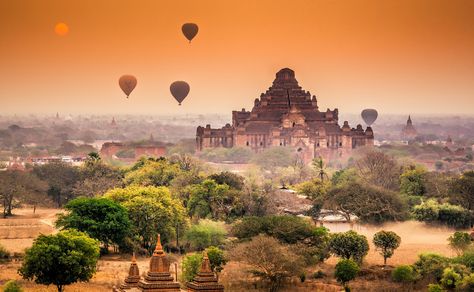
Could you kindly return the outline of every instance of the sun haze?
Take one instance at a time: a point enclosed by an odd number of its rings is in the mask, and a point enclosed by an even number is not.
[[[55,33],[60,36],[64,36],[68,34],[69,32],[69,27],[64,23],[57,23],[55,27]]]

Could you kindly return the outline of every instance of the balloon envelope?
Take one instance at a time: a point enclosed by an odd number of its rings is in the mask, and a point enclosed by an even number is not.
[[[191,42],[191,41],[197,34],[199,29],[197,25],[193,23],[184,23],[182,27],[182,31],[185,37]]]
[[[374,109],[364,109],[361,114],[361,115],[367,126],[371,126],[376,120],[378,116],[378,112]]]
[[[119,81],[119,85],[123,92],[126,94],[127,98],[128,98],[132,91],[133,91],[137,84],[137,78],[131,75],[124,75],[120,77]]]
[[[174,81],[170,86],[170,91],[174,98],[178,101],[179,105],[181,105],[182,101],[185,99],[188,94],[190,90],[190,86],[184,81]]]

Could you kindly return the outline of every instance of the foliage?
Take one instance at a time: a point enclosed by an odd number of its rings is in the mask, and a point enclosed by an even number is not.
[[[448,238],[449,244],[452,249],[458,254],[458,256],[462,254],[471,244],[471,239],[470,234],[466,233],[467,232],[456,231],[453,235]]]
[[[199,270],[203,257],[201,253],[197,253],[195,254],[187,255],[183,258],[182,265],[182,273],[181,275],[183,282],[188,282],[192,280],[197,274]]]
[[[0,204],[3,208],[3,217],[11,216],[13,208],[17,207],[19,201],[35,203],[38,203],[38,195],[44,192],[46,188],[45,184],[37,178],[34,174],[27,172],[16,170],[8,170],[4,171],[0,171]]]
[[[208,256],[212,270],[216,272],[221,272],[223,268],[223,266],[227,263],[227,259],[223,251],[217,247],[213,246],[211,246],[206,249],[206,252]]]
[[[386,265],[387,258],[389,258],[393,255],[394,251],[394,250],[398,248],[401,242],[401,238],[395,232],[382,230],[376,233],[373,238],[373,242],[377,249],[379,249],[381,255],[383,256],[384,260],[384,265]]]
[[[425,181],[424,177],[426,173],[426,169],[419,167],[413,167],[405,170],[400,176],[400,192],[407,195],[412,195],[421,196],[426,193]]]
[[[325,180],[328,176],[326,170],[326,166],[321,156],[317,158],[314,158],[312,161],[312,165],[314,169],[317,173],[319,179],[323,182],[325,181]]]
[[[463,291],[474,291],[474,273],[469,274],[471,275],[466,275],[461,282],[460,282],[458,287]]]
[[[324,206],[328,209],[342,213],[349,222],[351,219],[350,215],[356,215],[362,222],[373,222],[378,223],[393,220],[402,220],[406,218],[406,214],[407,206],[405,201],[397,193],[387,190],[356,182],[349,183],[334,187],[330,189],[326,198]]]
[[[293,152],[291,148],[287,147],[270,147],[256,154],[252,160],[252,162],[266,170],[272,171],[278,167],[286,167],[295,164],[296,160],[296,156]]]
[[[463,252],[462,255],[459,256],[453,259],[453,262],[456,263],[464,265],[471,269],[473,272],[474,270],[474,249],[471,247]]]
[[[241,176],[228,171],[224,171],[222,172],[213,174],[208,177],[210,179],[221,185],[225,184],[229,186],[231,188],[239,190],[242,190],[244,186],[244,177]]]
[[[406,265],[402,265],[397,267],[392,271],[391,277],[392,276],[393,281],[398,282],[402,282],[406,283],[413,282],[416,280],[416,273],[412,266]]]
[[[167,187],[150,187],[130,186],[125,188],[118,188],[111,190],[103,196],[119,203],[127,209],[132,226],[131,230],[134,239],[139,242],[143,248],[150,250],[159,232],[163,243],[169,243],[174,236],[179,236],[180,232],[184,232],[187,223],[185,211],[181,203],[178,199],[172,197]]]
[[[335,269],[335,277],[337,281],[341,283],[344,287],[346,287],[347,283],[348,282],[354,279],[357,275],[359,271],[359,267],[357,263],[351,259],[342,259],[336,264]]]
[[[325,181],[321,181],[321,179],[317,178],[301,183],[296,186],[296,189],[298,193],[307,197],[313,201],[317,201],[322,203],[331,185],[330,184],[327,180]]]
[[[99,255],[99,245],[97,241],[78,231],[71,230],[62,231],[54,235],[40,235],[34,241],[32,247],[27,250],[21,267],[18,271],[22,277],[29,280],[33,280],[38,284],[43,284],[48,285],[52,284],[56,285],[58,291],[63,291],[64,286],[80,281],[85,282],[92,278],[96,270],[96,266]]]
[[[450,190],[452,197],[453,202],[466,207],[469,210],[474,210],[474,171],[469,171],[464,173],[460,176],[453,179],[450,184]]]
[[[329,242],[329,248],[331,253],[335,255],[344,259],[352,259],[360,263],[367,254],[369,250],[369,245],[367,239],[364,235],[360,235],[351,230],[343,233],[336,233],[331,235]]]
[[[397,190],[399,186],[400,168],[396,163],[395,159],[384,153],[375,150],[366,152],[360,159],[358,159],[355,163],[357,171],[361,180],[366,182],[386,189]]]
[[[243,212],[243,206],[240,197],[241,193],[236,190],[231,190],[227,184],[217,184],[214,180],[206,179],[202,183],[189,186],[188,190],[189,192],[189,200],[187,203],[187,207],[189,215],[196,218],[211,218],[217,220],[223,220],[239,216],[241,216]]]
[[[430,278],[431,277],[435,279],[435,280],[439,280],[442,276],[444,269],[448,266],[450,261],[449,258],[436,254],[432,253],[419,254],[419,258],[413,265],[414,268],[421,277],[426,277]]]
[[[73,196],[73,190],[75,185],[79,179],[79,168],[70,165],[62,162],[56,163],[50,163],[42,165],[36,166],[33,169],[33,173],[40,179],[48,183],[48,193],[57,204],[58,207],[61,207],[63,203],[69,201]]]
[[[440,283],[443,288],[450,289],[454,289],[461,284],[462,279],[464,275],[461,274],[453,268],[452,267],[448,267],[444,269],[442,276],[440,280]]]
[[[10,256],[10,254],[6,248],[0,244],[0,262],[1,262],[8,259]]]
[[[169,186],[174,178],[181,172],[180,166],[178,164],[172,163],[168,160],[164,158],[160,158],[156,159],[152,158],[142,158],[128,170],[125,176],[124,181],[126,185],[145,186]]]
[[[23,290],[18,282],[14,280],[9,280],[11,281],[6,282],[4,286],[3,287],[3,292],[22,292]]]
[[[440,204],[434,199],[431,199],[418,205],[413,208],[413,214],[414,218],[420,221],[429,222],[437,222],[441,223],[457,228],[462,228],[470,226],[473,218],[473,214],[469,211],[460,206],[452,205],[448,203]]]
[[[192,250],[203,250],[210,246],[220,246],[223,244],[225,237],[227,233],[223,223],[203,219],[199,221],[199,223],[191,226],[185,233],[185,240]]]
[[[429,284],[428,287],[428,292],[444,292],[444,289],[438,284]]]
[[[247,163],[254,157],[254,153],[251,149],[242,147],[234,147],[230,148],[220,148],[204,149],[200,154],[200,158],[208,161],[215,162],[226,162],[243,163]]]
[[[109,244],[118,244],[122,243],[129,232],[130,226],[127,210],[119,204],[107,198],[79,198],[66,203],[65,208],[68,212],[67,214],[60,214],[55,226],[70,229],[75,229],[86,233],[91,237],[96,239],[103,243],[107,250]]]
[[[260,235],[253,238],[248,242],[238,244],[231,252],[232,259],[236,261],[242,262],[252,267],[252,268],[249,272],[270,284],[270,291],[277,291],[281,285],[284,279],[291,277],[300,275],[302,271],[302,259],[297,255],[293,253],[292,249],[287,246],[280,243],[277,239],[263,235]]]
[[[346,169],[339,170],[335,172],[332,176],[331,181],[332,185],[336,186],[348,183],[352,183],[356,182],[359,178],[357,172],[355,168],[344,168]]]

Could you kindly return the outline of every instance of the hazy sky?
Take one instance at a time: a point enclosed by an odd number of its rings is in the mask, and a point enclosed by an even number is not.
[[[0,114],[25,113],[201,113],[217,112],[228,113],[234,109],[251,108],[254,99],[269,87],[279,69],[289,67],[294,70],[301,86],[317,96],[321,109],[338,107],[341,112],[357,112],[366,107],[378,108],[381,113],[443,113],[474,114],[474,0],[187,0],[0,0]],[[191,86],[191,93],[180,108],[169,93],[169,84],[176,80],[186,80]],[[128,101],[118,87],[118,78],[123,74],[135,74],[139,84]],[[185,21],[199,24],[200,32],[190,45],[182,35],[181,26]],[[71,31],[65,36],[55,35],[54,26],[59,22],[65,22]]]

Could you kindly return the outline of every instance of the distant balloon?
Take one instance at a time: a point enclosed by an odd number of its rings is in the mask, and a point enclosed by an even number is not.
[[[184,23],[182,27],[182,31],[185,37],[191,42],[191,41],[197,34],[199,29],[197,25],[193,23]]]
[[[362,117],[365,122],[369,127],[377,120],[378,114],[377,110],[373,109],[364,109],[361,114]]]
[[[119,85],[123,92],[127,95],[127,99],[137,85],[137,78],[132,75],[124,75],[120,77],[119,81]]]
[[[184,81],[174,81],[170,86],[170,91],[174,98],[178,101],[179,105],[181,105],[182,101],[185,99],[188,94],[190,90],[190,86]]]

